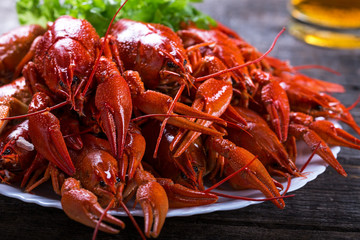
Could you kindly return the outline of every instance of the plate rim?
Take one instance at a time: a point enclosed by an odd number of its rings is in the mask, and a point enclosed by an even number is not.
[[[194,207],[171,209],[167,212],[167,217],[189,216],[209,213],[217,211],[230,211],[246,207],[250,205],[259,204],[264,201],[248,201],[232,199],[226,199],[219,196],[219,201],[213,204]],[[45,207],[50,207],[62,209],[60,199],[53,199],[48,197],[40,196],[35,194],[22,192],[22,190],[18,187],[2,183],[0,183],[0,194],[12,198],[20,200],[27,203],[36,204]],[[328,164],[317,155],[315,155],[307,167],[304,176],[292,178],[291,184],[288,193],[299,189],[305,186],[308,182],[312,181],[325,171],[328,165]],[[248,190],[234,191],[236,190],[230,192],[232,194],[240,195],[245,193],[245,196],[258,199],[265,198],[258,190]],[[130,207],[130,213],[134,216],[143,216],[142,210],[138,204],[136,209]],[[307,158],[311,154],[303,154],[297,157],[297,165],[301,165]],[[128,216],[124,211],[112,210],[108,212],[115,216]],[[330,148],[336,158],[341,149],[338,145]],[[305,143],[300,142],[300,149],[306,147]],[[230,191],[221,190],[216,191],[229,194],[229,192]],[[287,182],[281,182],[286,190]]]

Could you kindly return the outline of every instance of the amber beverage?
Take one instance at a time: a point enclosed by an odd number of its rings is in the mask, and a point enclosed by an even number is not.
[[[360,0],[290,0],[289,9],[292,17],[294,18],[290,25],[290,33],[310,44],[327,47],[340,48],[360,48]]]

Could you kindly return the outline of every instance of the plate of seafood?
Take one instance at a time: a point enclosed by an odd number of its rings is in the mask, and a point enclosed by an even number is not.
[[[220,197],[216,203],[202,206],[173,209],[169,209],[166,217],[186,216],[209,213],[216,211],[225,211],[239,209],[254,204],[262,203],[258,200],[264,199],[264,195],[260,192],[255,190],[244,190],[236,191],[229,189],[218,189],[215,191],[224,194],[254,199],[254,201],[250,200],[231,199],[231,198]],[[18,186],[13,186],[6,184],[0,184],[0,194],[26,202],[40,205],[44,207],[52,207],[62,209],[59,196],[55,195],[51,190],[51,186],[47,185],[38,190],[34,193],[26,193]],[[325,163],[319,156],[315,155],[304,172],[303,176],[292,179],[288,192],[292,192],[301,188],[307,183],[315,179],[319,175],[325,171],[328,164]],[[299,142],[298,145],[299,155],[297,159],[299,168],[305,164],[311,153],[305,146],[304,142]],[[130,211],[133,216],[143,216],[143,212],[140,206],[137,204],[135,208],[130,208]],[[127,216],[124,211],[111,210],[110,213],[117,216]],[[340,151],[340,147],[332,147],[331,149],[335,157]],[[286,182],[282,182],[285,189],[288,183]],[[133,205],[128,203],[129,207]]]
[[[60,208],[72,219],[101,231],[116,234],[124,224],[117,216],[145,216],[145,237],[158,237],[167,217],[186,216],[224,210],[234,210],[265,201],[269,201],[282,210],[289,192],[299,189],[325,171],[328,165],[344,176],[348,175],[336,158],[341,146],[360,149],[360,141],[342,129],[338,123],[345,123],[360,134],[360,129],[346,107],[330,94],[345,91],[341,85],[305,76],[287,62],[269,56],[284,28],[276,35],[267,52],[261,53],[232,30],[186,4],[174,4],[179,1],[107,1],[102,12],[99,6],[71,9],[70,5],[53,1],[54,5],[28,1],[18,0],[17,5],[20,22],[25,25],[0,36],[0,55],[2,62],[0,68],[0,194],[46,207]],[[57,11],[50,11],[48,7],[56,7]],[[166,7],[155,5],[166,2]],[[36,24],[26,19],[37,19]],[[159,8],[164,13],[158,17]],[[173,18],[174,11],[180,18]],[[150,19],[152,8],[154,17]]]

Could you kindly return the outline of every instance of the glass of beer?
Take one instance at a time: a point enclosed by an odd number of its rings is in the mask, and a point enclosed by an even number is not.
[[[306,42],[306,43],[318,46],[334,48],[360,48],[360,0],[289,0],[289,4],[288,7],[292,17],[293,17],[289,25],[289,32],[296,37]]]

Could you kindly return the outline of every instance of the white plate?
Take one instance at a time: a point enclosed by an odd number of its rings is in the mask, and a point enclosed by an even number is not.
[[[51,186],[49,185],[41,186],[37,191],[36,189],[35,194],[25,193],[19,188],[5,184],[0,184],[0,194],[26,202],[33,203],[46,207],[53,207],[61,209],[60,197],[52,193]],[[262,203],[258,201],[237,200],[220,197],[217,203],[209,205],[177,209],[170,209],[168,212],[167,217],[181,216],[187,216],[199,214],[203,214],[218,211],[239,209],[254,204]],[[308,182],[314,180],[317,176],[325,171],[327,164],[318,156],[316,154],[304,172],[305,177],[301,177],[293,178],[288,192],[294,191],[304,186]],[[303,142],[298,142],[298,151],[299,155],[297,159],[297,164],[300,170],[312,152]],[[232,195],[260,199],[264,198],[261,192],[254,190],[230,191],[223,191],[217,190],[217,192]],[[138,204],[133,210],[132,205],[128,206],[132,208],[130,211],[133,216],[144,216],[140,207]],[[126,216],[126,212],[113,210],[109,212],[113,215],[122,216]],[[333,147],[332,151],[335,156],[335,158],[340,151],[340,147]],[[287,183],[283,181],[284,189],[286,189]],[[340,127],[337,123],[335,127]]]

